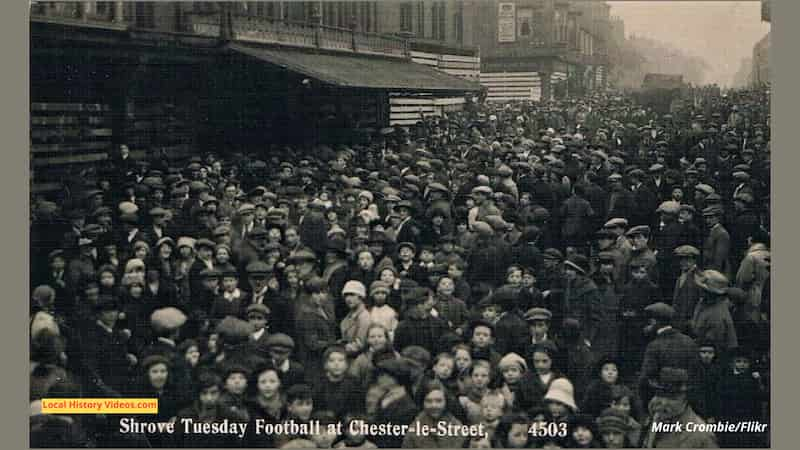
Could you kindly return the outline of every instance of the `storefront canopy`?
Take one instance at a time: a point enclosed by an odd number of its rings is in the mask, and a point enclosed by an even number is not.
[[[369,56],[325,54],[296,50],[257,47],[239,44],[230,44],[229,48],[234,51],[286,69],[334,86],[345,88],[359,88],[397,91],[440,92],[472,92],[481,90],[480,85],[420,64],[401,59]]]

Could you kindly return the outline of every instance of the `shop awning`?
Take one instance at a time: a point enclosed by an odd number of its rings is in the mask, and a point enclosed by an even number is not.
[[[239,44],[230,44],[229,48],[234,51],[286,69],[334,86],[345,88],[357,88],[399,91],[440,92],[472,92],[481,90],[480,85],[437,70],[427,66],[400,59],[375,56],[367,56],[312,53],[308,51],[257,47]]]

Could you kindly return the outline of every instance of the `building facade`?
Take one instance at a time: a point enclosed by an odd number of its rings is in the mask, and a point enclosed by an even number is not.
[[[341,130],[367,134],[386,125],[412,124],[429,115],[463,107],[466,98],[481,90],[477,80],[477,50],[451,43],[399,33],[400,20],[388,30],[378,2],[38,2],[31,5],[30,31],[31,115],[31,166],[35,189],[59,189],[47,182],[75,176],[85,164],[104,160],[121,144],[127,144],[135,158],[156,150],[177,159],[199,152],[247,152],[292,144],[335,143],[353,139]]]
[[[753,49],[752,64],[752,71],[751,80],[754,86],[762,86],[770,83],[770,77],[769,62],[771,42],[771,34],[769,31],[763,38],[756,43]],[[771,15],[770,0],[761,0],[761,20],[764,22],[771,22]]]
[[[603,2],[588,2],[557,0],[530,0],[496,1],[476,3],[476,21],[470,29],[473,41],[477,43],[481,52],[481,81],[488,89],[488,99],[494,101],[523,100],[545,100],[604,89],[606,82],[608,41],[611,33],[610,18],[610,6]]]

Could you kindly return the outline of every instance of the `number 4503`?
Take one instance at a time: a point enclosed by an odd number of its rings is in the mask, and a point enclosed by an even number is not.
[[[534,422],[529,428],[529,434],[535,437],[567,437],[567,424],[563,422],[559,423],[548,423]]]

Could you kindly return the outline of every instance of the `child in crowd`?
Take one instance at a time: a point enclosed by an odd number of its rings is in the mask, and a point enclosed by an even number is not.
[[[550,413],[554,423],[569,423],[577,412],[577,406],[574,399],[574,388],[571,382],[566,378],[561,377],[552,381],[547,392],[543,400]]]
[[[466,330],[469,318],[469,313],[465,303],[454,295],[455,284],[453,280],[447,276],[442,276],[438,281],[436,288],[435,304],[434,307],[443,319],[447,321],[450,328],[459,336],[463,335]]]
[[[484,396],[489,392],[491,383],[493,382],[493,372],[491,364],[485,360],[475,360],[469,370],[469,376],[470,384],[465,395],[458,396],[459,401],[465,410],[469,424],[479,424],[482,419],[482,411],[481,402]]]
[[[370,287],[370,296],[372,301],[372,305],[369,309],[370,318],[371,322],[383,326],[387,331],[390,342],[393,340],[394,331],[397,326],[399,318],[397,311],[386,302],[391,294],[391,286],[379,280],[373,282]]]
[[[494,390],[486,393],[480,401],[481,413],[481,418],[480,423],[490,439],[493,439],[501,418],[507,410],[508,405],[504,396],[499,390]]]
[[[569,426],[568,446],[571,448],[598,448],[602,447],[596,438],[597,434],[595,425],[593,420],[593,416],[585,414],[579,414],[572,419]]]
[[[500,360],[501,356],[493,347],[494,341],[494,326],[487,322],[479,320],[472,323],[470,329],[471,330],[470,339],[471,353],[474,359],[484,359],[489,361],[494,368]]]
[[[313,388],[314,405],[321,410],[330,410],[339,418],[346,412],[361,412],[364,408],[364,396],[361,381],[357,379],[348,373],[348,362],[346,350],[342,346],[334,345],[325,350],[323,355],[324,373],[319,383]]]
[[[493,448],[533,448],[534,437],[531,432],[531,421],[528,415],[524,413],[513,413],[502,418],[495,432],[494,439],[492,439],[493,444]]]
[[[375,368],[374,363],[374,358],[381,353],[389,353],[396,354],[391,344],[389,331],[384,325],[374,322],[368,328],[367,333],[366,350],[357,356],[350,365],[349,372],[352,376],[359,380],[364,388],[368,387],[372,381],[372,374]]]
[[[581,411],[592,416],[596,416],[611,403],[611,389],[620,381],[619,366],[618,361],[613,358],[607,357],[600,360],[597,365],[594,373],[594,377],[590,382],[586,390],[580,403]]]
[[[350,413],[345,415],[342,421],[342,438],[332,446],[335,448],[367,448],[371,449],[378,448],[374,443],[367,439],[367,435],[363,434],[359,432],[359,424],[366,423],[366,416],[359,414]]]
[[[622,385],[617,385],[612,387],[611,393],[612,399],[610,406],[611,409],[622,416],[625,420],[626,432],[626,437],[629,443],[637,446],[641,438],[642,427],[639,421],[642,416],[642,414],[638,399],[630,388]]]

